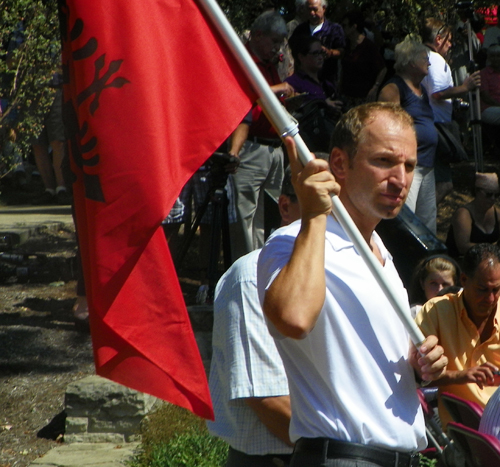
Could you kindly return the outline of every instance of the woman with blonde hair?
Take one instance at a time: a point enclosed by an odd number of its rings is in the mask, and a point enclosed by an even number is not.
[[[441,291],[450,287],[459,285],[460,277],[460,268],[457,262],[447,255],[434,255],[421,260],[414,271],[410,293],[410,299],[412,316],[415,317],[423,304],[429,300],[439,295]]]

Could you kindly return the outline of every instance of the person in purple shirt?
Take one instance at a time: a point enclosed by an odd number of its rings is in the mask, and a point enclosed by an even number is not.
[[[323,69],[320,76],[336,84],[338,80],[337,68],[338,70],[338,60],[339,60],[346,44],[344,32],[342,28],[339,24],[331,22],[325,18],[325,13],[327,6],[327,0],[302,0],[305,9],[309,20],[297,26],[289,41],[291,48],[294,49],[294,43],[304,36],[314,36],[320,40],[325,57],[325,61]]]
[[[292,50],[295,66],[295,70],[294,74],[284,80],[294,88],[295,93],[308,93],[304,98],[304,102],[308,102],[317,99],[325,100],[330,106],[340,109],[342,102],[334,100],[336,95],[336,86],[331,82],[325,79],[320,79],[320,73],[323,67],[324,61],[324,55],[320,40],[311,36],[303,36],[297,42]]]

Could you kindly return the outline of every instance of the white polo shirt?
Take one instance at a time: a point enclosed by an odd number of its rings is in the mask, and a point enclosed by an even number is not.
[[[417,394],[414,373],[408,361],[409,337],[403,325],[350,240],[335,219],[331,215],[327,221],[325,267],[327,291],[324,305],[314,329],[302,340],[285,338],[269,323],[288,376],[292,408],[292,417],[290,431],[292,442],[301,437],[325,437],[405,451],[421,450],[427,445],[423,415]],[[259,258],[258,271],[258,285],[261,304],[268,287],[289,259],[300,227],[300,221],[275,232],[266,244]],[[375,232],[372,237],[379,247],[385,261],[384,269],[390,282],[404,301],[408,301],[406,292],[395,268],[391,257]]]
[[[422,84],[425,88],[428,94],[430,104],[434,113],[434,122],[450,122],[452,119],[452,115],[453,107],[451,98],[442,100],[437,100],[432,97],[432,94],[436,92],[440,92],[454,86],[454,84],[450,67],[443,57],[440,54],[433,51],[429,51],[429,57],[430,65],[428,75],[422,80]]]

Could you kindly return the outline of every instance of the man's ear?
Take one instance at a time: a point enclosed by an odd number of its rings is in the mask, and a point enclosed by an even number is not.
[[[345,175],[349,167],[349,156],[347,152],[337,147],[334,147],[331,152],[329,161],[330,163],[330,168],[334,176],[337,180],[341,180],[345,178]]]
[[[290,218],[289,211],[290,203],[290,199],[288,196],[281,194],[279,197],[278,201],[278,205],[283,225],[287,225],[287,224],[291,223]]]

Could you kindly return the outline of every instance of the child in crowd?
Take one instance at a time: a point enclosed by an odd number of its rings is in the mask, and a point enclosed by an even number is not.
[[[424,303],[432,298],[436,297],[442,289],[455,285],[459,285],[460,275],[460,268],[457,262],[450,257],[443,255],[434,255],[424,259],[417,265],[413,278],[410,293],[411,312],[413,319]]]

